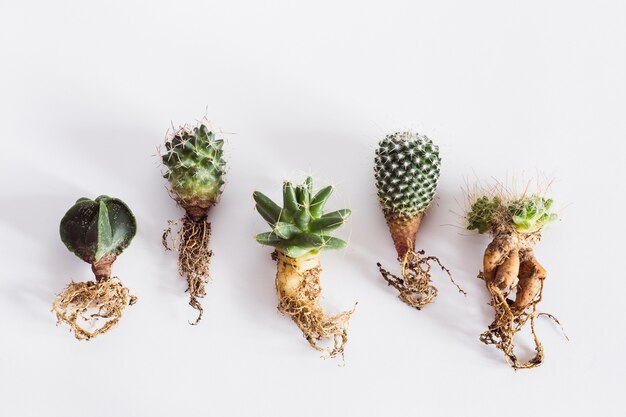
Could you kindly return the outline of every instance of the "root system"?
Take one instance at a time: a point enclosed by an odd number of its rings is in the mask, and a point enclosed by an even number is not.
[[[455,282],[450,272],[440,261],[437,257],[431,256],[426,256],[423,250],[415,252],[409,242],[406,252],[401,260],[402,270],[402,277],[397,276],[384,269],[380,263],[377,263],[380,273],[390,286],[392,286],[399,291],[399,298],[405,303],[410,306],[420,310],[435,299],[438,293],[437,288],[431,283],[431,261],[436,263],[449,277],[451,281],[458,289],[462,293],[466,295],[465,291]]]
[[[95,281],[81,282],[71,282],[58,296],[53,305],[53,309],[57,317],[57,324],[65,323],[69,325],[78,340],[88,340],[107,332],[118,323],[126,306],[134,304],[137,300],[135,296],[129,294],[129,290],[116,278],[99,278]],[[102,326],[93,331],[88,330],[79,323],[84,322],[92,322],[98,319],[103,319],[107,320]]]
[[[291,258],[279,252],[274,252],[272,258],[278,262],[278,269],[276,281],[277,294],[279,299],[278,310],[282,313],[290,316],[302,332],[305,338],[314,349],[324,353],[326,357],[333,358],[344,353],[344,349],[348,339],[347,329],[349,320],[354,309],[342,312],[335,316],[327,316],[319,305],[319,301],[321,293],[320,279],[321,267],[319,261],[319,254],[304,258]],[[332,347],[323,347],[319,342],[327,339],[332,343]]]
[[[190,300],[188,304],[198,311],[198,316],[193,324],[198,324],[202,317],[203,313],[203,309],[199,299],[206,295],[205,284],[209,282],[210,278],[209,273],[209,268],[212,252],[209,248],[209,244],[211,231],[211,224],[206,221],[206,216],[196,220],[187,215],[178,222],[171,222],[163,235],[163,245],[168,250],[174,249],[179,251],[179,256],[178,261],[179,273],[186,279],[188,286],[187,290]],[[172,248],[168,243],[169,237],[173,229],[178,223],[182,223],[177,235],[173,242]]]
[[[534,256],[533,245],[540,239],[539,233],[527,234],[510,233],[497,235],[486,249],[484,259],[484,269],[478,277],[484,280],[491,295],[491,304],[495,311],[495,317],[488,330],[481,334],[480,339],[484,344],[493,345],[503,352],[506,360],[513,369],[528,369],[540,366],[544,360],[544,350],[535,330],[535,319],[543,314],[560,324],[554,316],[546,313],[537,313],[537,306],[542,298],[543,286],[547,273]],[[535,347],[535,356],[525,362],[520,362],[515,353],[514,337],[529,321]],[[515,301],[508,297],[515,292]]]

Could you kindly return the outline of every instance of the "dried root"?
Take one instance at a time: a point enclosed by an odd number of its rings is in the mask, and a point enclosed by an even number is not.
[[[128,289],[116,278],[103,278],[96,281],[80,282],[71,282],[58,296],[53,305],[53,309],[57,317],[57,324],[67,323],[74,332],[76,338],[80,340],[88,340],[107,332],[117,324],[122,317],[122,313],[127,305],[132,305],[136,302],[137,298],[129,293]],[[80,325],[79,322],[88,322],[103,319],[107,320],[102,326],[93,331],[89,331]]]
[[[525,236],[512,234],[497,235],[486,249],[484,259],[484,270],[478,277],[484,279],[492,298],[491,304],[495,311],[495,317],[493,322],[479,338],[483,343],[495,346],[504,353],[506,361],[514,370],[534,368],[542,364],[544,360],[544,350],[535,331],[535,319],[543,314],[560,324],[555,317],[546,313],[536,313],[537,305],[541,301],[544,281],[547,275],[546,271],[536,260],[532,247],[540,238],[539,234]],[[529,320],[535,346],[535,356],[526,362],[520,362],[514,352],[515,348],[514,337],[525,325]],[[515,290],[515,301],[507,298]]]
[[[278,269],[276,281],[277,292],[279,300],[278,309],[281,313],[289,315],[300,329],[306,339],[313,348],[324,353],[326,357],[333,358],[344,353],[344,348],[348,340],[347,328],[349,319],[355,310],[345,311],[333,317],[326,316],[318,303],[321,293],[320,279],[321,267],[319,261],[319,254],[304,258],[291,258],[279,252],[274,252],[272,256],[278,263]],[[332,341],[332,347],[323,347],[318,343],[323,340],[328,340]]]
[[[188,286],[187,290],[190,298],[189,305],[198,311],[198,316],[193,325],[198,324],[202,317],[203,313],[202,305],[198,299],[206,296],[205,285],[210,280],[209,271],[210,259],[213,253],[209,248],[211,229],[210,223],[206,221],[206,217],[196,220],[187,215],[181,220],[182,224],[173,243],[173,249],[178,250],[179,254],[178,264],[179,272],[187,281]],[[162,240],[164,247],[168,250],[172,249],[168,243],[168,240],[172,230],[178,222],[170,222],[169,227],[164,232]]]
[[[410,244],[402,258],[402,277],[397,276],[384,269],[380,263],[377,263],[380,273],[390,286],[392,286],[400,292],[399,297],[406,304],[419,310],[434,300],[438,293],[437,289],[431,282],[431,261],[436,262],[439,267],[447,274],[452,282],[462,294],[466,295],[466,293],[454,280],[449,270],[443,266],[437,257],[431,256],[424,256],[425,252],[422,250],[415,252]]]

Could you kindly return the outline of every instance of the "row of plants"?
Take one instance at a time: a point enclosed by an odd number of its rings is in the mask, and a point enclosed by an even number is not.
[[[544,350],[535,332],[534,322],[537,317],[550,314],[537,312],[547,274],[535,256],[534,248],[546,226],[557,219],[551,199],[539,192],[515,194],[498,185],[470,193],[465,217],[467,229],[490,235],[492,239],[484,253],[483,268],[478,277],[483,280],[491,297],[494,319],[479,340],[496,347],[503,352],[507,362],[515,369],[536,367],[544,361]],[[350,218],[351,209],[325,210],[334,188],[329,185],[315,191],[312,178],[308,177],[301,185],[286,181],[282,184],[282,206],[260,191],[252,193],[256,209],[270,229],[255,236],[258,243],[273,248],[272,257],[278,265],[275,281],[279,311],[293,320],[311,346],[328,357],[343,356],[348,336],[348,323],[354,308],[329,317],[319,304],[322,289],[320,255],[324,251],[346,248],[347,242],[331,235]],[[438,292],[432,281],[431,270],[433,266],[445,273],[462,294],[466,294],[439,259],[415,248],[416,236],[424,215],[432,205],[438,185],[442,161],[438,146],[425,136],[408,131],[388,135],[379,142],[374,159],[374,178],[379,202],[390,231],[399,261],[399,273],[394,274],[377,263],[382,278],[397,291],[400,300],[418,311],[433,302]],[[88,340],[107,332],[118,323],[126,306],[134,304],[137,299],[111,272],[114,261],[132,241],[137,229],[136,219],[128,206],[119,199],[103,195],[95,199],[81,198],[67,211],[60,224],[61,239],[68,249],[91,266],[95,280],[84,282],[71,282],[52,303],[58,322],[68,325],[78,340]],[[185,212],[181,219],[169,222],[163,234],[163,247],[178,252],[178,272],[186,280],[189,303],[198,313],[192,324],[200,323],[203,310],[200,300],[205,296],[209,277],[211,224],[208,220],[209,211],[218,202],[223,190],[226,164],[223,153],[224,140],[205,121],[193,127],[183,126],[170,133],[160,151],[164,177],[169,185],[170,195]],[[528,322],[531,328],[535,344],[535,356],[527,361],[519,361],[515,354],[514,337]]]

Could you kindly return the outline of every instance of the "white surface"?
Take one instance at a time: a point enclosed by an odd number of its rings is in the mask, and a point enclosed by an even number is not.
[[[626,6],[622,1],[418,2],[413,1],[219,2],[33,2],[4,0],[0,6],[0,112],[2,119],[0,166],[2,181],[0,275],[0,416],[161,416],[240,415],[309,416],[454,415],[617,414],[623,407],[624,378],[623,235],[626,80]],[[536,252],[549,271],[541,309],[558,315],[572,341],[566,342],[554,324],[541,319],[537,328],[546,350],[545,366],[529,372],[512,372],[496,349],[482,345],[477,337],[493,319],[485,289],[476,276],[487,239],[463,232],[461,218],[462,184],[479,179],[533,176],[539,171],[555,177],[553,191],[563,218],[546,233]],[[324,305],[330,313],[360,301],[351,324],[345,362],[319,359],[290,320],[277,313],[270,250],[256,244],[251,237],[267,228],[253,208],[251,193],[257,188],[277,198],[282,179],[314,173],[319,186],[332,181],[338,188],[329,208],[352,207],[353,219],[339,235],[350,239],[349,250],[323,254]],[[402,304],[380,278],[374,263],[394,266],[394,249],[374,195],[372,164],[374,145],[384,134],[407,127],[429,134],[441,147],[445,161],[437,201],[421,228],[417,244],[445,261],[469,295],[464,299],[440,273],[433,278],[441,293],[435,303],[419,313]],[[227,134],[228,182],[221,203],[211,212],[213,260],[203,323],[194,328],[186,323],[194,317],[176,270],[174,254],[164,252],[159,240],[166,221],[182,215],[165,191],[154,152],[169,126],[201,118],[206,108],[208,117]],[[76,342],[66,328],[56,326],[49,304],[69,280],[90,280],[90,268],[67,251],[58,238],[58,220],[78,197],[104,193],[123,198],[135,212],[140,229],[132,245],[114,265],[114,271],[140,299],[110,334],[90,342]],[[520,348],[530,354],[528,338]]]

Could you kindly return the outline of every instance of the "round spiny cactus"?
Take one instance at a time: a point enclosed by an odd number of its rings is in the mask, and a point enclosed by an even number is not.
[[[375,176],[378,199],[390,228],[399,257],[403,256],[408,249],[408,245],[413,245],[415,241],[415,236],[424,212],[433,200],[439,177],[441,160],[438,147],[426,136],[411,132],[399,132],[387,136],[380,142],[376,151],[375,164]]]
[[[195,219],[204,218],[209,208],[215,204],[221,195],[224,183],[225,163],[223,156],[223,139],[217,139],[215,133],[209,130],[205,124],[201,124],[191,130],[187,128],[181,128],[165,143],[166,151],[162,156],[163,163],[167,169],[164,176],[169,181],[171,190],[179,204]]]

